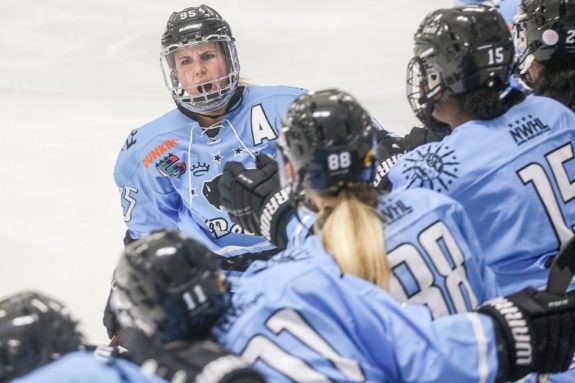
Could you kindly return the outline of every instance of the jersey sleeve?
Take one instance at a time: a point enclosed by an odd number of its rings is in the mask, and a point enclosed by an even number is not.
[[[142,165],[139,160],[140,153],[148,147],[153,145],[148,144],[138,148],[123,148],[119,155],[115,166],[114,175],[115,181],[119,190],[124,219],[130,236],[135,239],[141,238],[145,234],[155,230],[170,229],[178,229],[178,214],[182,203],[179,195],[168,178],[156,176]]]
[[[465,382],[494,382],[498,367],[495,336],[491,320],[486,316],[474,313],[452,315],[433,320],[424,307],[415,305],[401,306],[395,304],[381,294],[369,294],[360,296],[356,320],[358,324],[358,333],[362,334],[363,342],[368,348],[367,352],[375,357],[377,365],[386,366],[386,375],[393,377],[396,381],[429,383],[442,381]]]
[[[309,210],[299,209],[289,218],[286,228],[286,237],[288,241],[286,247],[288,249],[301,246],[305,240],[313,231],[313,225],[317,216]]]

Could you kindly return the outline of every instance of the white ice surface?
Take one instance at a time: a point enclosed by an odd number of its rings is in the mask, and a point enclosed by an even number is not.
[[[130,131],[172,108],[173,104],[162,82],[158,57],[160,37],[170,12],[200,3],[152,0],[0,0],[0,280],[0,298],[26,288],[36,289],[62,299],[83,323],[90,341],[98,344],[108,340],[101,319],[111,274],[122,248],[124,229],[118,193],[112,175],[116,155]],[[416,122],[405,98],[405,67],[411,55],[411,38],[418,24],[430,10],[452,5],[452,0],[241,0],[215,0],[210,2],[230,23],[236,37],[243,75],[252,83],[293,85],[311,89],[338,87],[355,95],[384,126],[399,133],[405,133]]]

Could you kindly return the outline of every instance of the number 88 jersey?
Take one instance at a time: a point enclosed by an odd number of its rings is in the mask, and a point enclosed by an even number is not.
[[[500,295],[493,272],[486,267],[482,250],[473,228],[462,206],[450,197],[423,188],[415,188],[391,193],[380,200],[378,208],[384,218],[384,231],[385,247],[392,274],[390,282],[390,293],[401,302],[426,305],[434,318],[450,314],[465,312],[474,310],[477,304]]]

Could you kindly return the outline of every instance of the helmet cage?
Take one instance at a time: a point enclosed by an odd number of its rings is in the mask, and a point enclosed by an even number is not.
[[[427,64],[423,59],[425,55],[413,57],[408,64],[407,71],[406,92],[409,103],[413,111],[416,115],[426,126],[431,125],[433,107],[437,101],[437,96],[444,88],[440,70],[434,64]],[[445,92],[441,97],[442,98],[446,96]]]
[[[195,113],[203,113],[216,110],[226,105],[234,93],[237,88],[239,80],[240,66],[234,42],[232,38],[228,36],[208,36],[204,41],[181,44],[176,44],[169,46],[162,50],[160,57],[160,63],[165,84],[176,103]],[[203,44],[208,42],[217,42],[221,48],[226,59],[227,74],[214,80],[188,85],[199,90],[199,94],[191,94],[181,82],[192,83],[179,78],[176,73],[174,56],[179,49]]]
[[[519,11],[513,21],[512,28],[517,60],[515,71],[520,75],[524,75],[534,60],[543,62],[565,54],[575,54],[575,4],[562,0],[522,0]]]
[[[434,106],[451,96],[464,94],[481,87],[487,87],[502,90],[507,87],[514,57],[513,41],[504,20],[495,9],[480,5],[468,5],[449,9],[441,9],[428,15],[420,25],[414,37],[415,45],[415,55],[408,63],[406,87],[408,100],[413,111],[424,124],[429,124]]]

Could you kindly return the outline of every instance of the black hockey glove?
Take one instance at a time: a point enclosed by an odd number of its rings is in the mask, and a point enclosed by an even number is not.
[[[123,328],[120,333],[120,344],[128,349],[126,357],[142,367],[145,371],[153,373],[165,379],[175,382],[237,383],[255,383],[264,382],[263,377],[243,360],[236,356],[229,353],[213,340],[205,340],[190,342],[183,342],[173,343],[167,346],[155,341],[147,336],[140,330],[132,328]]]
[[[233,221],[243,227],[246,231],[259,235],[263,235],[275,245],[282,248],[286,245],[286,226],[290,216],[295,210],[291,201],[289,188],[282,189],[280,185],[277,162],[266,154],[259,154],[256,159],[256,169],[247,169],[239,162],[231,161],[226,163],[223,172],[219,185],[222,206],[226,209]]]
[[[453,132],[449,125],[438,121],[431,117],[424,127],[413,127],[411,131],[404,137],[404,143],[406,151],[410,151],[424,144],[432,142],[441,141],[446,136]]]
[[[478,312],[491,316],[493,320],[498,349],[499,369],[497,377],[498,382],[517,380],[531,372],[544,373],[551,373],[564,371],[570,366],[575,350],[575,295],[553,294],[531,288],[527,288],[515,294],[505,297],[501,297],[487,302],[477,308]]]
[[[405,152],[403,138],[391,135],[390,133],[384,130],[379,130],[377,133],[377,141],[376,154],[377,164],[376,171],[372,185],[380,191],[390,191],[392,186],[388,179],[387,175],[392,167]]]
[[[114,287],[115,282],[116,281],[112,280],[111,288],[108,297],[104,310],[103,323],[106,328],[108,336],[114,342],[114,337],[117,333],[119,329],[119,325],[115,313],[112,309],[110,305],[110,301]]]

